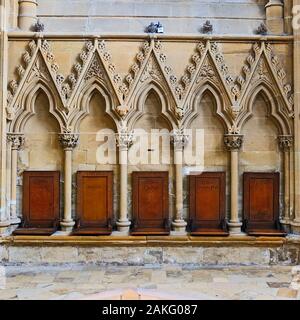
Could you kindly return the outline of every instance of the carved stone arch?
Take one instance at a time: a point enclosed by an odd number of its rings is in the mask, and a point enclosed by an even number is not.
[[[14,118],[8,125],[9,132],[22,133],[26,124],[31,117],[35,115],[35,102],[38,95],[41,90],[46,96],[48,100],[49,104],[49,111],[54,117],[57,121],[59,125],[61,132],[65,131],[66,125],[66,119],[62,114],[57,111],[57,106],[59,102],[54,92],[55,92],[46,82],[39,78],[38,82],[33,82],[23,91],[22,95],[19,100],[22,107],[19,109]]]
[[[152,90],[159,98],[161,105],[161,115],[167,122],[172,130],[176,128],[176,124],[175,120],[174,115],[171,111],[170,102],[162,86],[156,81],[153,80],[149,83],[147,83],[143,86],[140,89],[137,93],[133,102],[133,110],[128,116],[128,127],[131,131],[135,126],[136,122],[143,116],[144,112],[144,106],[147,99]]]
[[[214,113],[220,121],[224,129],[224,133],[227,133],[231,125],[227,115],[225,111],[225,103],[223,97],[220,93],[219,89],[217,87],[214,83],[210,81],[206,81],[205,83],[200,86],[196,87],[196,89],[191,93],[191,97],[189,101],[190,107],[187,111],[186,115],[183,121],[183,127],[188,130],[193,120],[198,116],[198,112],[197,107],[199,103],[202,99],[205,93],[209,93],[213,99],[214,103]]]
[[[245,124],[253,115],[253,108],[256,98],[260,93],[264,99],[266,103],[267,116],[271,117],[273,119],[276,126],[278,130],[279,135],[291,135],[292,133],[291,126],[288,118],[280,109],[280,100],[270,85],[266,81],[261,81],[250,91],[248,97],[245,101],[245,106],[243,109],[245,110],[240,116],[237,122],[237,126],[241,132]]]
[[[114,103],[109,91],[103,83],[97,79],[92,79],[87,82],[80,92],[78,99],[77,107],[72,114],[70,118],[70,127],[75,131],[73,132],[78,132],[80,124],[85,117],[89,115],[90,102],[96,91],[104,98],[105,102],[105,112],[109,115],[113,122],[116,128],[118,128],[118,119],[114,112],[113,113],[114,107]]]

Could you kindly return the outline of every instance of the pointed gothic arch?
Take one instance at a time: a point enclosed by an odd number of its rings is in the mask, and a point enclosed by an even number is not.
[[[41,91],[44,93],[48,100],[49,104],[49,110],[50,114],[54,116],[59,125],[61,132],[63,132],[65,125],[65,120],[59,112],[58,114],[56,107],[59,102],[57,100],[57,96],[54,91],[50,84],[41,79],[40,78],[37,82],[33,82],[27,86],[26,90],[23,91],[19,98],[21,107],[17,112],[14,118],[8,125],[9,132],[22,133],[26,124],[31,117],[35,115],[35,102],[38,96]]]
[[[160,102],[161,108],[161,116],[165,119],[169,126],[172,131],[176,127],[175,120],[170,110],[170,103],[168,98],[165,93],[164,89],[159,82],[155,81],[156,80],[151,80],[151,82],[147,83],[143,86],[140,89],[137,93],[133,102],[134,110],[130,115],[128,122],[128,127],[130,130],[134,128],[137,121],[143,116],[145,103],[150,93],[154,92],[158,98]]]
[[[262,80],[257,83],[255,87],[250,90],[247,98],[244,105],[244,112],[240,116],[237,122],[237,126],[242,130],[245,124],[253,115],[253,107],[255,103],[257,97],[260,93],[264,99],[266,103],[267,116],[271,118],[274,122],[278,130],[279,135],[292,135],[292,130],[289,119],[281,109],[281,100],[278,96],[275,91],[269,83]]]
[[[105,113],[110,117],[114,124],[117,129],[118,125],[118,121],[117,117],[113,111],[114,107],[114,103],[109,90],[108,90],[103,82],[95,78],[91,78],[85,85],[80,92],[77,101],[77,107],[74,111],[70,117],[70,120],[69,124],[71,128],[73,128],[75,132],[79,131],[80,124],[86,116],[88,116],[90,112],[89,107],[90,109],[90,102],[96,92],[100,94],[104,98],[105,102]]]
[[[184,119],[183,124],[184,128],[188,128],[192,122],[198,115],[198,106],[202,99],[207,92],[212,98],[214,105],[213,112],[221,123],[225,134],[229,130],[230,126],[230,122],[227,115],[225,111],[225,102],[222,95],[219,90],[217,86],[213,82],[209,80],[199,86],[192,92],[190,102],[189,100],[190,107]]]

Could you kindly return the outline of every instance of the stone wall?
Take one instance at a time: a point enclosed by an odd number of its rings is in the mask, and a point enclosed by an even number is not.
[[[299,244],[272,245],[268,246],[268,244],[258,246],[256,245],[246,246],[241,242],[234,246],[223,243],[222,246],[215,246],[211,244],[207,246],[184,244],[171,245],[161,244],[143,246],[135,245],[122,245],[121,241],[118,245],[111,246],[103,244],[101,246],[68,244],[61,246],[53,246],[40,243],[40,245],[26,245],[25,243],[21,245],[0,245],[0,263],[7,265],[25,265],[86,264],[91,263],[105,265],[123,265],[150,266],[169,264],[198,268],[204,266],[226,266],[259,265],[263,266],[274,265],[296,265],[300,263],[300,253]]]
[[[38,0],[38,15],[45,24],[47,31],[54,32],[96,32],[123,33],[124,31],[134,33],[143,33],[146,26],[153,22],[159,21],[164,25],[166,33],[199,33],[204,22],[209,19],[214,26],[214,31],[219,34],[253,34],[254,31],[265,18],[265,7],[266,1],[262,0],[241,0],[237,1],[225,0],[216,0],[212,1],[204,0],[190,0],[186,1],[178,0],[159,1],[147,0],[141,0],[137,1],[129,0],[115,1],[107,0],[95,0],[91,1],[81,0],[69,0],[65,1],[53,0],[49,1],[45,0]]]

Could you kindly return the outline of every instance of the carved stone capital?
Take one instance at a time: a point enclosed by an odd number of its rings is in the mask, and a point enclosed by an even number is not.
[[[280,149],[284,152],[285,152],[289,151],[293,144],[293,136],[291,135],[280,135],[279,137],[278,135],[278,140]]]
[[[134,139],[134,132],[132,131],[128,131],[128,128],[123,126],[118,134],[117,132],[116,135],[116,141],[117,147],[121,150],[128,150],[133,143]]]
[[[238,150],[242,147],[243,141],[243,135],[231,134],[229,134],[224,136],[224,142],[225,146],[229,151],[233,151]]]
[[[64,150],[73,150],[78,145],[79,141],[79,134],[73,133],[61,133],[63,134],[59,134],[59,140]]]
[[[19,150],[23,147],[25,142],[25,138],[24,134],[16,133],[8,133],[7,136],[7,141],[12,144],[11,145],[12,150]]]
[[[184,133],[184,129],[177,129],[173,131],[171,135],[171,141],[174,146],[174,149],[177,150],[181,150],[188,144],[189,140],[189,135]]]

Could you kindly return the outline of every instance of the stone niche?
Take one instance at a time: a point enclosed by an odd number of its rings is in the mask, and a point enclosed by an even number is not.
[[[63,167],[63,151],[58,139],[58,134],[60,131],[59,124],[55,118],[49,111],[49,102],[47,97],[41,89],[37,94],[34,104],[34,108],[35,114],[29,118],[25,125],[24,130],[26,141],[24,148],[19,152],[18,167],[17,197],[18,201],[17,206],[19,215],[22,216],[22,177],[23,171],[27,170],[56,171],[54,170],[62,171]]]
[[[193,135],[192,147],[193,153],[198,159],[202,159],[200,166],[185,166],[184,187],[184,214],[187,219],[189,212],[189,200],[188,179],[187,174],[194,172],[198,172],[200,168],[206,171],[226,171],[226,188],[227,192],[226,199],[227,204],[229,204],[229,181],[230,177],[229,164],[229,154],[224,147],[224,128],[220,119],[215,113],[216,109],[216,102],[213,94],[209,91],[205,91],[199,100],[196,101],[196,105],[197,115],[191,121],[188,126],[188,128],[192,129]],[[202,130],[202,134],[204,135],[203,146],[203,154],[197,154],[196,143],[196,130]]]
[[[128,210],[131,216],[132,208],[132,195],[131,191],[132,187],[132,181],[131,176],[133,171],[169,171],[169,198],[170,218],[172,218],[174,214],[174,180],[173,151],[170,142],[169,134],[172,130],[172,124],[166,119],[162,113],[162,102],[159,95],[155,90],[152,89],[146,94],[145,99],[142,103],[142,114],[133,124],[133,128],[136,132],[140,132],[151,133],[151,130],[157,130],[157,136],[143,135],[143,133],[138,137],[135,143],[137,147],[141,146],[141,152],[135,149],[134,144],[129,150],[128,183]],[[169,148],[164,149],[163,145]]]
[[[79,133],[80,135],[78,147],[74,149],[73,160],[73,213],[75,216],[76,210],[76,171],[113,171],[114,175],[113,193],[114,213],[114,217],[118,218],[118,211],[119,203],[118,199],[119,191],[119,172],[117,162],[118,161],[116,152],[115,139],[116,125],[110,115],[106,113],[106,103],[104,98],[98,91],[94,91],[91,96],[89,101],[88,114],[81,122],[79,128]]]
[[[282,192],[283,188],[283,172],[282,167],[283,165],[277,138],[279,134],[276,123],[269,115],[269,102],[264,94],[260,93],[257,96],[254,102],[253,109],[253,115],[245,124],[243,129],[244,141],[240,156],[240,185],[243,185],[242,178],[243,172],[272,172],[276,171],[280,172],[281,181],[280,182],[280,188],[281,192],[280,197],[280,207],[282,208],[283,205],[282,200],[283,196]],[[242,188],[240,188],[240,213],[242,216]]]

